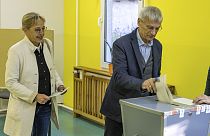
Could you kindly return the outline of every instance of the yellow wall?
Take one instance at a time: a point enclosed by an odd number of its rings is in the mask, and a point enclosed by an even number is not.
[[[85,66],[93,68],[100,68],[100,29],[98,26],[98,18],[100,15],[100,0],[85,0],[83,1],[79,1],[79,42],[78,40],[79,46],[79,60],[78,65],[83,66]]]
[[[167,75],[168,82],[175,85],[179,96],[181,96],[189,98],[193,98],[198,95],[202,94],[205,87],[205,83],[207,75],[208,68],[210,65],[210,40],[209,36],[210,30],[209,23],[210,25],[210,15],[208,9],[209,9],[210,1],[208,0],[197,1],[195,0],[177,0],[173,1],[169,0],[146,0],[145,4],[157,6],[162,10],[164,18],[162,26],[163,26],[163,30],[160,31],[158,35],[159,40],[163,43],[163,54],[162,73],[166,73]]]
[[[76,62],[75,63],[76,54],[75,50],[76,39],[75,41],[76,35],[76,0],[64,0],[64,39],[64,82],[65,86],[69,86],[70,88],[68,92],[64,95],[64,104],[72,108],[73,108],[73,66],[75,66]]]
[[[83,66],[94,68],[100,68],[100,29],[98,26],[97,21],[100,14],[100,0],[92,0],[90,1],[79,1],[78,6],[78,16],[79,14],[78,20],[79,24],[78,29],[78,65]],[[76,0],[64,0],[65,9],[64,11],[65,15],[64,17],[65,27],[64,34],[65,32],[64,43],[65,41],[64,50],[64,79],[65,85],[70,87],[70,89],[64,96],[64,104],[70,107],[73,107],[73,68],[76,64]]]

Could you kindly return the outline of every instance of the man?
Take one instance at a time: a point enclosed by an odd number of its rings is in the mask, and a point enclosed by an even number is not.
[[[126,35],[116,40],[113,44],[113,57],[112,61],[113,65],[113,74],[110,82],[107,88],[101,108],[101,113],[105,115],[105,136],[122,136],[123,130],[122,126],[121,113],[119,101],[121,99],[133,98],[138,97],[143,97],[151,95],[156,92],[155,82],[155,78],[160,76],[161,63],[162,51],[162,45],[155,37],[157,33],[161,27],[162,19],[162,15],[160,10],[156,7],[149,6],[151,7],[144,7],[139,14],[138,23],[139,27],[135,29],[132,33]]]
[[[194,99],[193,102],[193,103],[198,104],[210,104],[210,68],[209,66],[208,74],[206,82],[206,85],[204,95],[199,96]]]
[[[25,37],[10,48],[8,52],[8,57],[6,65],[5,79],[5,83],[7,88],[10,92],[10,96],[8,105],[8,109],[5,122],[4,131],[7,135],[14,136],[47,136],[48,131],[50,123],[51,113],[52,111],[52,118],[58,128],[58,115],[56,98],[54,97],[50,100],[49,96],[56,91],[61,91],[65,88],[62,82],[55,69],[52,57],[52,42],[48,39],[43,39],[46,27],[45,26],[45,19],[37,13],[32,12],[23,16],[22,21],[22,29],[25,33]]]

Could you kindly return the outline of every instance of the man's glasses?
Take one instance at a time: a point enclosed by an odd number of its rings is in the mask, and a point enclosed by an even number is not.
[[[157,32],[161,30],[162,30],[162,26],[158,27],[154,27],[149,25],[146,25],[146,28],[150,31],[156,30],[155,31]]]
[[[41,28],[39,27],[38,27],[33,30],[37,33],[45,32],[47,30],[47,26],[46,28],[45,26]]]
[[[146,29],[151,32],[151,31],[155,30],[155,32],[157,32],[161,30],[162,30],[162,26],[160,25],[159,27],[155,27],[150,25],[148,25],[141,19],[140,19],[143,23]]]

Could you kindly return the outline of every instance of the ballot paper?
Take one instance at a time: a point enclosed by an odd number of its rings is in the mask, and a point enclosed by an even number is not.
[[[159,101],[172,104],[179,105],[183,104],[186,105],[193,105],[193,100],[185,98],[175,98],[174,100],[170,90],[169,89],[167,85],[166,79],[166,75],[164,75],[160,77],[159,80],[160,81],[155,82],[155,83],[157,90],[157,97]]]
[[[166,79],[166,75],[164,75],[160,77],[159,80],[160,81],[155,82],[156,88],[157,88],[157,92],[156,92],[158,100],[162,102],[168,103],[172,103],[173,101],[173,97],[168,87],[167,86]]]
[[[64,94],[69,88],[69,87],[65,88],[64,90],[57,92],[52,93],[49,97],[51,98],[54,97]]]

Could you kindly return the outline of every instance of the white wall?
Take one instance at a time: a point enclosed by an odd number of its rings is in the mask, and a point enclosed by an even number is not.
[[[27,13],[30,12],[36,12],[45,17],[46,21],[46,24],[47,28],[54,30],[55,50],[55,62],[57,70],[61,77],[62,79],[63,77],[64,57],[63,53],[64,49],[64,1],[62,0],[0,0],[0,28],[21,28],[21,24],[22,16]]]

